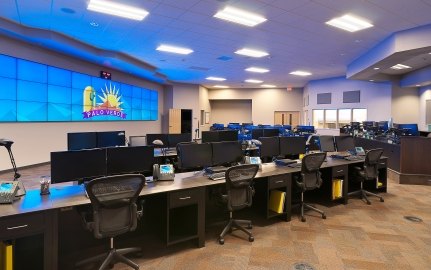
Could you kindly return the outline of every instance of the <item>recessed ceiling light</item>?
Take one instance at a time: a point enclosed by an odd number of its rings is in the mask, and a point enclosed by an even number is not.
[[[361,18],[347,14],[343,16],[331,20],[326,22],[326,24],[345,30],[350,32],[354,32],[374,26]]]
[[[245,71],[260,73],[264,73],[269,72],[269,70],[264,68],[255,67],[251,67],[244,70],[247,70]]]
[[[98,27],[100,25],[98,23],[94,22],[90,22],[90,25],[94,27]]]
[[[374,70],[379,70],[380,68],[379,67],[375,67]]]
[[[418,84],[417,83],[416,87],[420,87],[422,85]]]
[[[228,88],[228,86],[224,85],[214,85],[214,88]]]
[[[117,16],[135,20],[141,21],[149,14],[146,10],[139,8],[134,7],[105,0],[90,0],[87,9],[90,10]]]
[[[312,75],[312,73],[305,71],[298,70],[296,71],[295,71],[288,73],[292,75],[303,76],[307,76]]]
[[[264,81],[253,79],[248,79],[246,80],[245,81],[245,82],[250,83],[261,83]]]
[[[238,54],[253,57],[258,57],[256,58],[263,57],[269,55],[267,52],[260,51],[256,50],[248,49],[249,48],[245,48],[238,50],[234,53]]]
[[[271,88],[275,88],[276,86],[277,85],[266,84],[262,84],[261,87]]]
[[[181,54],[189,54],[193,52],[193,50],[186,48],[179,47],[168,45],[161,45],[155,50],[161,51],[174,53]]]
[[[227,79],[219,77],[215,77],[209,76],[211,77],[207,77],[206,80],[219,81],[224,81]]]
[[[397,64],[393,66],[392,65],[391,69],[401,70],[404,69],[408,69],[412,67],[405,65],[401,64]]]
[[[232,22],[240,24],[251,27],[255,26],[267,20],[267,19],[257,14],[252,13],[239,9],[233,7],[227,6],[222,10],[216,13],[213,17],[214,17]]]

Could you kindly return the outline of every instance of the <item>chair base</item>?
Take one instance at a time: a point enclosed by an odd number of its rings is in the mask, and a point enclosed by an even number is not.
[[[383,197],[374,193],[367,191],[363,189],[359,189],[359,190],[349,193],[348,194],[349,198],[351,196],[360,195],[358,196],[362,199],[365,199],[366,203],[369,205],[371,204],[370,199],[369,201],[368,196],[374,196],[380,199],[380,202],[384,202],[384,201]]]
[[[219,236],[219,242],[222,246],[224,243],[224,237],[227,233],[232,231],[233,228],[239,229],[240,230],[247,234],[249,237],[248,241],[253,242],[254,240],[254,238],[251,232],[247,230],[242,226],[240,225],[247,225],[248,230],[249,229],[252,229],[252,222],[249,220],[243,220],[233,219],[231,218],[228,223],[225,227],[222,232]]]
[[[304,216],[304,212],[305,208],[306,208],[310,210],[320,213],[322,215],[322,219],[326,219],[326,215],[325,215],[324,211],[321,210],[315,207],[310,205],[303,202],[300,203],[301,211],[301,221],[303,222],[307,221],[306,220]]]
[[[125,264],[126,264],[134,269],[139,269],[139,265],[135,263],[123,255],[134,252],[142,252],[142,248],[133,247],[131,248],[127,248],[119,249],[111,248],[109,252],[107,254],[103,254],[90,258],[81,261],[75,264],[77,265],[74,266],[79,267],[89,263],[97,262],[103,260],[103,261],[99,268],[97,269],[101,270],[108,269],[110,265],[111,265],[117,262],[121,262]]]

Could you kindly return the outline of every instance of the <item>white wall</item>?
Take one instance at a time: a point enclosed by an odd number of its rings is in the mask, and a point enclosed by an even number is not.
[[[206,88],[202,86],[199,86],[199,110],[203,110],[205,112],[209,112],[211,117],[211,107],[209,99],[209,90]],[[203,131],[207,131],[209,130],[211,125],[210,123],[206,124],[205,123],[205,116],[204,119],[200,119],[200,134]],[[201,134],[199,135],[201,138]]]
[[[288,91],[284,88],[277,89],[213,89],[209,90],[209,100],[243,100],[252,99],[252,122],[255,124],[274,124],[274,111],[302,111],[302,89],[295,89]]]
[[[220,123],[226,125],[232,122],[235,123],[248,123],[252,122],[252,100],[210,100],[211,108],[211,123]]]
[[[193,138],[195,137],[194,132],[197,127],[197,123],[200,116],[200,101],[199,97],[200,89],[199,85],[187,84],[172,84],[173,89],[172,94],[173,92],[173,108],[180,109],[192,109],[192,130]]]
[[[398,82],[394,82],[392,88],[392,105],[391,110],[394,123],[419,123],[419,102],[419,91],[417,87],[409,88],[403,88],[398,86]]]
[[[309,111],[308,115],[309,119],[306,119],[305,123],[312,123],[312,109],[328,109],[351,108],[363,108],[367,109],[367,120],[376,121],[388,120],[391,116],[391,83],[375,83],[363,81],[350,80],[340,77],[335,78],[323,79],[309,82],[304,89],[304,97],[309,96],[309,105],[303,108]],[[361,90],[360,103],[343,103],[343,91],[353,91],[355,90]],[[317,93],[332,93],[331,104],[317,104]]]
[[[431,84],[430,86],[426,86],[419,89],[419,122],[418,124],[419,130],[428,131],[428,126],[426,122],[426,100],[427,100],[431,99]]]
[[[23,166],[46,162],[50,160],[50,152],[67,150],[67,143],[66,136],[67,132],[93,131],[126,130],[126,136],[137,135],[143,135],[147,133],[157,133],[161,132],[161,114],[159,114],[159,120],[155,121],[99,122],[67,122],[45,123],[0,123],[0,138],[8,138],[14,141],[12,148],[16,163],[18,167]],[[163,89],[160,85],[123,73],[76,59],[32,45],[6,38],[0,36],[0,53],[41,63],[79,72],[95,76],[99,75],[100,70],[111,71],[114,80],[151,89],[159,91],[159,112],[163,110]],[[0,149],[0,171],[10,169],[11,165],[7,153],[6,149]]]

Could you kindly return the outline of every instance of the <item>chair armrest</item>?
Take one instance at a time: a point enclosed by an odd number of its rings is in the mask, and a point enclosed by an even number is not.
[[[137,209],[137,219],[138,219],[142,218],[144,209],[145,201],[146,200],[139,200],[137,203],[138,208]]]

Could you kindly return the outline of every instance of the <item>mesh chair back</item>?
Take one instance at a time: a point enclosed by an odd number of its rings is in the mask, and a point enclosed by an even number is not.
[[[252,183],[255,176],[259,168],[258,164],[247,164],[231,167],[226,172],[226,184],[228,200],[227,206],[229,211],[239,210],[240,209],[251,206],[252,202],[253,190]]]
[[[86,190],[91,202],[93,210],[93,222],[92,226],[93,232],[96,238],[112,237],[136,229],[137,223],[137,208],[136,201],[141,191],[145,184],[145,176],[138,174],[127,174],[125,175],[116,175],[98,178],[91,181],[86,185]]]
[[[364,171],[366,180],[369,180],[376,179],[378,175],[378,167],[379,161],[383,153],[383,149],[379,148],[375,149],[372,149],[368,151],[365,158],[364,167]]]
[[[305,190],[309,190],[314,189],[320,187],[322,183],[321,174],[319,170],[326,157],[326,153],[320,153],[314,153],[303,156],[302,163],[301,173],[300,186]]]

